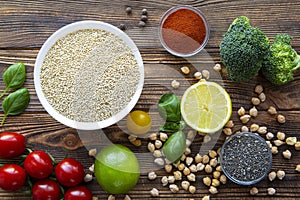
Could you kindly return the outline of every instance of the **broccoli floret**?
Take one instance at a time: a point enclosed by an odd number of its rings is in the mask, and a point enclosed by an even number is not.
[[[279,85],[287,83],[294,79],[293,73],[296,69],[300,68],[300,55],[298,55],[296,51],[292,48],[291,43],[292,37],[287,34],[277,34],[272,45],[270,47],[269,51],[265,56],[263,62],[262,71],[267,80],[274,84]]]
[[[240,82],[248,80],[257,75],[262,66],[262,62],[263,58],[267,51],[270,45],[268,37],[259,29],[251,26],[250,21],[246,16],[240,16],[233,21],[228,30],[223,36],[222,41],[220,45],[220,56],[222,61],[226,67],[227,73],[230,79],[236,82]]]

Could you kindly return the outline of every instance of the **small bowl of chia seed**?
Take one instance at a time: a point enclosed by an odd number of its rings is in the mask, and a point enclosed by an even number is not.
[[[262,137],[255,133],[247,132],[242,132],[234,135],[228,138],[223,145],[221,149],[220,164],[224,173],[229,179],[235,183],[242,185],[251,185],[257,183],[266,177],[270,170],[272,165],[272,154],[266,142]]]

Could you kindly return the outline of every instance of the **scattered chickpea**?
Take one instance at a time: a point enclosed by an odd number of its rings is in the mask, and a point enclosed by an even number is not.
[[[273,171],[269,173],[268,176],[269,180],[271,181],[275,180],[275,179],[277,175],[275,171]]]
[[[218,179],[220,178],[221,174],[222,173],[218,171],[214,171],[213,174],[213,178]]]
[[[291,152],[289,150],[285,150],[282,154],[285,159],[290,159],[291,157]]]
[[[181,161],[185,161],[186,157],[186,156],[187,155],[183,154],[180,159]]]
[[[91,149],[90,149],[88,153],[90,157],[91,156],[96,156],[97,152],[97,149],[95,148]]]
[[[194,77],[198,80],[200,80],[202,77],[202,73],[198,71],[194,73]]]
[[[196,191],[196,187],[191,185],[190,185],[188,189],[191,194],[194,194]]]
[[[266,139],[269,140],[273,139],[274,138],[274,134],[270,132],[269,131],[266,135]]]
[[[280,114],[277,116],[277,121],[282,124],[286,122],[286,120],[284,116]]]
[[[222,167],[220,165],[216,167],[216,171],[221,172],[222,172]]]
[[[245,115],[245,108],[244,107],[240,107],[240,109],[238,111],[238,115],[241,116]]]
[[[273,141],[276,147],[277,146],[278,147],[286,143],[282,141],[278,139],[279,140],[275,140]]]
[[[175,182],[175,177],[173,176],[169,176],[167,177],[168,179],[168,183],[172,184],[173,183]]]
[[[210,196],[207,195],[203,197],[202,200],[210,200]]]
[[[147,22],[148,20],[148,16],[146,15],[141,15],[141,21]]]
[[[273,155],[278,154],[278,147],[276,146],[272,146],[271,149],[272,154],[275,154]]]
[[[256,85],[255,90],[254,89],[255,93],[260,94],[263,92],[263,86],[261,85]]]
[[[260,128],[256,131],[260,134],[266,134],[267,132],[267,127],[266,126],[263,126],[259,127]]]
[[[182,172],[183,172],[183,174],[187,176],[188,175],[192,172],[191,171],[189,168],[185,167]]]
[[[194,164],[192,164],[189,168],[192,173],[196,173],[198,170],[197,171],[197,166]]]
[[[166,166],[165,164],[165,171],[168,173],[172,172],[172,168],[173,168],[171,164],[167,164]]]
[[[130,7],[126,7],[126,9],[125,10],[127,14],[131,14],[132,12],[132,8]]]
[[[159,158],[162,157],[162,152],[159,150],[154,150],[153,155],[155,158]]]
[[[159,136],[160,136],[160,140],[163,142],[164,142],[168,139],[168,135],[165,133],[161,132]]]
[[[131,143],[135,141],[137,138],[138,137],[134,135],[130,135],[129,134],[128,139]]]
[[[169,190],[170,189],[172,193],[176,193],[179,192],[179,188],[176,184],[172,184],[169,186]]]
[[[285,177],[285,172],[282,170],[278,170],[277,173],[277,177],[280,181],[281,180]]]
[[[202,162],[203,158],[199,153],[195,156],[195,159],[194,159],[197,164]]]
[[[226,128],[233,128],[234,127],[234,123],[233,120],[229,120],[225,125]]]
[[[258,111],[256,107],[254,105],[249,111],[249,115],[252,117],[257,117],[258,115]]]
[[[209,150],[209,153],[208,154],[210,158],[215,158],[217,156],[217,152],[214,150]]]
[[[255,132],[258,131],[259,127],[260,129],[259,125],[254,123],[255,124],[251,124],[250,129],[251,132]]]
[[[153,171],[152,171],[148,173],[148,179],[151,180],[155,180],[157,177],[156,173]]]
[[[149,137],[149,139],[153,141],[157,140],[157,133],[152,133]]]
[[[163,176],[161,180],[161,182],[163,185],[164,186],[168,185],[169,181],[168,183],[168,177],[167,176]]]
[[[277,191],[273,188],[268,188],[267,191],[268,191],[268,195],[274,195],[276,192]]]
[[[149,152],[152,152],[152,154],[155,150],[155,145],[153,143],[149,142],[147,147],[148,147]]]
[[[260,99],[256,97],[252,97],[251,101],[253,105],[257,106],[258,105],[262,102],[261,101]]]
[[[275,107],[271,106],[270,106],[267,111],[270,115],[273,115],[277,114],[277,111]]]
[[[152,190],[150,192],[151,196],[154,197],[158,197],[159,196],[159,192],[158,189],[154,188],[152,188]]]
[[[261,102],[265,102],[266,98],[266,97],[265,93],[261,92],[263,93],[259,94],[259,98]]]
[[[209,191],[211,194],[217,194],[218,192],[217,188],[213,186],[210,186]]]
[[[92,181],[93,177],[91,174],[86,174],[84,178],[84,182],[88,182]]]
[[[157,141],[156,139],[154,144],[157,149],[160,149],[162,146],[162,141],[158,140]]]
[[[186,147],[190,147],[190,146],[192,143],[192,141],[188,139],[186,139]]]
[[[210,159],[208,155],[204,155],[202,161],[203,164],[205,164],[209,163]]]
[[[277,132],[277,139],[281,140],[281,141],[285,140],[285,133],[281,132]]]
[[[213,169],[212,168],[208,163],[205,167],[205,172],[208,173],[212,173]]]
[[[289,137],[287,138],[286,139],[286,144],[292,146],[294,146],[296,144],[297,140],[297,138],[295,137]]]
[[[94,164],[93,164],[89,167],[89,171],[94,172]]]
[[[194,159],[191,157],[186,157],[186,162],[187,166],[190,166],[193,162]]]
[[[220,185],[220,181],[217,179],[213,179],[212,182],[212,186],[218,187]]]
[[[209,186],[210,186],[212,181],[210,177],[206,176],[208,177],[204,177],[203,180],[204,185]]]
[[[297,151],[300,150],[300,141],[296,142],[294,146]]]
[[[181,187],[185,190],[187,191],[189,189],[190,183],[187,181],[182,181],[181,183]]]
[[[142,9],[142,15],[148,15],[148,12],[146,8]]]
[[[296,165],[295,171],[296,170],[298,172],[300,172],[300,164]]]
[[[232,135],[232,129],[230,128],[224,128],[223,130],[224,134],[228,136]]]
[[[114,195],[109,195],[108,198],[108,200],[115,200],[116,199]]]
[[[138,26],[139,27],[145,27],[146,23],[143,21],[139,21]]]
[[[186,75],[190,73],[190,70],[188,66],[184,66],[180,68],[182,72],[182,73]]]
[[[218,63],[216,64],[215,65],[213,68],[216,72],[220,72],[222,69],[220,64]]]
[[[180,82],[176,81],[178,80],[174,80],[171,82],[171,86],[175,89],[179,88],[180,86]]]
[[[216,167],[218,163],[218,159],[216,158],[212,158],[214,159],[211,159],[209,164],[210,164],[211,167]]]
[[[197,169],[197,171],[203,171],[205,167],[206,166],[202,163],[198,163],[196,167]]]
[[[250,189],[250,195],[254,195],[258,194],[259,191],[258,190],[256,187],[254,187]]]
[[[240,119],[243,124],[245,124],[250,120],[251,116],[246,114],[242,116],[241,115]]]
[[[131,197],[129,195],[125,195],[124,200],[131,200]]]
[[[177,169],[181,171],[185,169],[185,167],[186,167],[184,163],[180,163],[177,168]]]
[[[210,77],[210,72],[207,70],[202,70],[202,75],[207,81]]]
[[[246,126],[242,126],[241,129],[242,132],[248,132],[249,130],[250,129]]]
[[[195,131],[191,130],[189,130],[187,134],[187,139],[189,140],[193,140],[196,135]]]
[[[131,141],[131,142],[134,146],[139,147],[142,145],[142,141],[139,139],[135,139],[137,140]]]
[[[189,173],[191,174],[187,175],[187,179],[192,182],[195,182],[196,181],[196,177],[194,173]]]
[[[272,145],[271,141],[266,141],[267,144],[270,149],[271,149],[273,145]]]
[[[154,163],[160,166],[164,166],[165,163],[163,159],[161,158],[156,158],[155,160],[154,158]]]
[[[182,180],[182,173],[180,171],[176,171],[173,173],[175,180]]]
[[[223,173],[220,177],[220,179],[219,179],[222,184],[226,184],[227,180],[227,178]]]
[[[203,143],[207,143],[211,141],[211,136],[207,135],[205,135],[203,139]]]

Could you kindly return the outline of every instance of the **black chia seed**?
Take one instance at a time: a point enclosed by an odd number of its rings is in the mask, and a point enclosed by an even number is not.
[[[239,133],[234,135],[225,142],[222,148],[221,155],[221,162],[222,168],[225,174],[232,181],[237,183],[246,185],[253,184],[259,181],[264,178],[269,171],[271,166],[272,160],[272,156],[271,152],[264,139],[258,135],[253,133]]]

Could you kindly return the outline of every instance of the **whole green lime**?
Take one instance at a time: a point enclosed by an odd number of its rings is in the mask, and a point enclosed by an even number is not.
[[[118,145],[110,145],[104,148],[97,154],[94,167],[94,171],[96,179],[100,186],[106,191],[111,194],[125,194],[131,190],[137,183],[140,176],[140,168],[139,163],[135,155],[131,150],[126,147],[122,145],[116,144]]]

